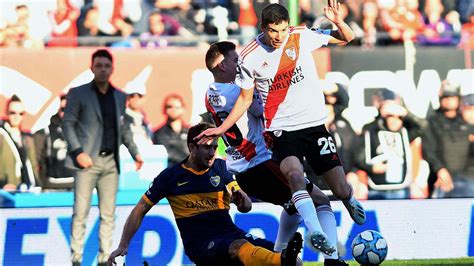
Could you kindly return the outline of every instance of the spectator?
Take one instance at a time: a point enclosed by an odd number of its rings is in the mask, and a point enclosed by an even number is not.
[[[151,13],[155,11],[155,1],[157,0],[140,0],[141,17],[138,21],[134,21],[134,33],[135,35],[139,35],[144,32],[145,32],[149,29],[147,27],[148,23],[148,18]]]
[[[407,113],[403,120],[403,125],[408,131],[409,136],[421,136],[424,130],[427,126],[426,121],[417,117],[410,113]],[[387,89],[381,89],[375,92],[372,96],[372,105],[379,111],[378,116],[380,116],[380,110],[382,105],[385,101],[394,100],[400,103],[400,100],[394,92]]]
[[[12,23],[9,23],[7,19],[3,17],[0,17],[0,47],[18,47],[19,45],[18,41],[17,40],[17,35],[16,30],[13,26],[12,28]]]
[[[168,153],[168,168],[180,162],[189,154],[186,145],[186,140],[188,131],[188,127],[183,120],[183,116],[185,111],[183,98],[179,95],[175,94],[171,94],[164,99],[163,112],[166,117],[166,122],[162,126],[155,130],[153,137],[153,144],[160,144],[164,145]]]
[[[110,36],[114,36],[116,35],[124,37],[128,37],[132,34],[134,30],[133,26],[133,22],[139,20],[141,16],[141,8],[139,2],[135,0],[128,0],[130,1],[122,0],[95,0],[94,3],[98,10],[98,24],[99,30],[106,34]]]
[[[183,0],[179,1],[173,0],[170,1],[166,0],[156,0],[155,7],[160,10],[161,14],[169,15],[179,22],[183,28],[183,32],[186,32],[186,36],[191,36],[197,33],[204,33],[205,29],[206,16],[206,12],[200,5],[200,3],[193,3],[189,0]]]
[[[459,87],[452,84],[446,80],[443,81],[440,93],[440,107],[433,115],[427,118],[429,125],[423,136],[423,152],[424,158],[429,162],[431,174],[429,178],[430,190],[433,191],[432,197],[436,198],[453,197],[462,197],[468,194],[473,196],[474,187],[469,187],[473,182],[465,182],[465,170],[467,165],[470,164],[469,159],[470,146],[469,139],[469,129],[460,112],[460,98]],[[464,188],[469,189],[471,191],[464,190]]]
[[[0,127],[0,188],[9,191],[15,191],[17,190],[24,191],[41,185],[37,169],[37,165],[34,141],[31,135],[21,129],[25,113],[24,103],[14,94],[8,101],[6,107],[6,119]]]
[[[311,4],[311,1],[307,0],[303,0],[298,2],[298,24],[301,25],[306,25],[310,27],[312,26],[316,18],[316,16],[315,12],[313,12]],[[324,5],[320,5],[319,8],[322,6]]]
[[[324,88],[323,91],[325,99],[326,105],[332,105],[335,113],[336,119],[339,119],[342,115],[343,111],[348,107],[349,99],[349,97],[346,88],[341,84],[329,82]]]
[[[413,168],[411,144],[419,135],[419,131],[408,129],[405,125],[408,113],[406,109],[399,103],[399,100],[385,99],[380,103],[379,112],[379,116],[372,122],[366,125],[362,130],[360,144],[355,160],[358,168],[366,172],[368,176],[368,199],[405,199],[410,198],[411,193],[415,197],[420,197],[420,191],[427,188],[421,184],[421,189],[418,182],[414,182],[416,177]]]
[[[134,159],[138,171],[143,163],[132,137],[130,130],[121,123],[126,105],[126,95],[114,87],[109,81],[113,68],[113,62],[112,55],[106,50],[100,49],[93,53],[91,61],[91,69],[94,74],[94,80],[89,83],[71,89],[67,96],[67,103],[64,114],[63,125],[64,132],[68,146],[69,156],[66,161],[66,166],[75,170],[74,191],[74,203],[72,220],[71,241],[72,261],[73,265],[80,265],[82,260],[86,225],[93,189],[97,189],[99,199],[100,221],[99,231],[100,243],[100,252],[98,256],[98,262],[100,266],[106,263],[111,250],[115,215],[115,200],[118,187],[119,161],[119,147],[123,141]]]
[[[474,9],[473,9],[469,17],[469,22],[466,23],[462,25],[461,36],[460,47],[470,49],[474,49]]]
[[[7,36],[7,45],[28,48],[39,48],[44,46],[43,40],[38,36],[39,33],[34,32],[33,29],[37,29],[41,25],[35,25],[35,21],[32,20],[30,16],[30,10],[27,5],[22,4],[15,7],[16,17],[16,21],[8,25],[6,34]]]
[[[372,47],[377,43],[377,37],[376,37],[379,26],[378,20],[379,16],[379,9],[376,0],[372,0],[370,1],[363,1],[363,10],[362,14],[363,18],[362,23],[362,27],[364,32],[364,36],[362,42],[365,46]]]
[[[60,107],[57,113],[51,117],[49,126],[39,131],[35,132],[34,136],[37,159],[39,166],[39,172],[43,185],[43,189],[72,189],[74,182],[74,172],[70,169],[65,167],[65,163],[67,154],[67,144],[63,133],[62,122],[64,115],[64,109],[66,105],[66,95],[60,95]]]
[[[242,43],[245,44],[249,43],[253,39],[257,33],[257,26],[258,18],[257,18],[252,0],[244,0],[239,2],[239,12],[238,23],[240,28],[240,32],[242,36]]]
[[[73,47],[77,46],[77,40],[78,32],[76,22],[79,16],[79,10],[74,7],[70,2],[70,0],[57,0],[57,6],[56,10],[48,12],[49,18],[52,25],[52,29],[51,38],[48,42],[47,45],[51,47],[54,46],[69,46]]]
[[[422,16],[418,8],[418,0],[396,0],[395,5],[391,8],[387,9],[385,8],[381,10],[381,16],[383,25],[385,29],[388,33],[392,42],[399,42],[407,40],[412,40],[416,37],[417,33],[422,31],[424,25]]]
[[[168,46],[168,40],[158,37],[165,36],[174,36],[179,35],[183,33],[183,29],[177,20],[170,16],[162,14],[158,11],[153,11],[148,18],[148,31],[141,34],[140,37],[141,45],[144,47],[164,47]]]
[[[79,20],[78,25],[78,31],[80,36],[87,37],[105,36],[106,34],[100,31],[99,26],[99,12],[97,8],[98,7],[91,6],[90,7],[86,7],[83,12],[85,14],[82,19]]]
[[[140,142],[149,144],[152,143],[152,131],[146,119],[145,114],[143,110],[143,105],[146,99],[145,98],[146,88],[137,84],[133,84],[131,85],[127,85],[125,92],[127,95],[127,107],[125,111],[124,118],[124,122],[125,126],[129,127],[133,135],[133,139],[138,146]]]
[[[443,13],[444,7],[441,0],[428,0],[424,8],[425,10],[425,27],[423,32],[418,37],[418,43],[426,45],[452,45],[457,43],[457,41],[452,25],[447,22],[441,15]]]
[[[471,0],[457,0],[455,4],[456,6],[456,10],[452,9],[447,9],[451,12],[447,14],[446,15],[446,19],[450,18],[451,13],[455,13],[451,16],[455,19],[459,19],[461,23],[466,23],[473,20],[470,18],[474,12],[474,2]],[[451,3],[451,6],[453,1],[445,0],[443,1],[447,1]]]

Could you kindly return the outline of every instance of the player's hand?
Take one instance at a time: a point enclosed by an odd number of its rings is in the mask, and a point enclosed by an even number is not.
[[[196,141],[197,139],[197,143],[198,145],[211,144],[214,139],[215,138],[220,136],[225,133],[218,127],[216,128],[209,128],[202,132],[197,136],[193,139]]]
[[[137,154],[135,158],[135,161],[136,171],[140,170],[144,162],[143,159],[142,159],[140,154]]]
[[[341,12],[340,11],[340,3],[336,0],[328,0],[328,6],[324,7],[324,12],[326,17],[332,22],[336,24],[339,24],[343,22],[343,16]]]
[[[123,256],[127,255],[128,251],[128,248],[122,247],[119,246],[117,249],[112,252],[108,259],[107,264],[109,266],[116,265],[115,258],[119,256]]]
[[[252,206],[250,199],[248,197],[245,192],[243,192],[240,188],[239,190],[235,190],[235,188],[232,188],[231,202],[233,202],[237,207],[240,212],[245,213],[250,211]]]
[[[451,175],[447,169],[445,168],[440,168],[442,169],[438,170],[437,175],[438,178],[434,185],[435,188],[440,188],[442,191],[447,192],[448,192],[454,189],[454,186]]]
[[[83,168],[88,168],[93,166],[93,162],[91,158],[87,153],[83,152],[78,155],[77,154],[76,160],[79,166]]]

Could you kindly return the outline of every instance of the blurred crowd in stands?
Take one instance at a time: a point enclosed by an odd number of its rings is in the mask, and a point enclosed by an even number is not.
[[[49,0],[45,1],[25,0],[0,1],[0,47],[20,47],[31,48],[40,47],[103,46],[136,48],[140,47],[195,46],[201,43],[227,39],[234,39],[244,44],[254,37],[259,28],[257,15],[264,6],[275,1],[288,6],[289,0],[201,0],[197,1],[183,0]],[[353,44],[366,46],[399,44],[405,41],[411,41],[424,45],[448,45],[474,48],[474,1],[470,0],[341,0],[341,6],[346,21],[357,35]],[[298,24],[321,28],[334,28],[322,13],[327,0],[298,0]]]

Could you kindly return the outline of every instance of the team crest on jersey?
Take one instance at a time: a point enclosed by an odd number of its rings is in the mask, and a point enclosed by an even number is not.
[[[274,136],[276,137],[280,137],[282,135],[282,131],[280,130],[277,130],[273,131]]]
[[[209,241],[208,248],[209,249],[213,248],[215,244],[214,241],[211,241],[210,243]]]
[[[291,47],[287,49],[286,48],[285,52],[288,57],[292,60],[295,60],[296,58],[296,51],[295,47]]]
[[[217,187],[220,183],[220,176],[213,176],[211,177],[210,178],[210,183],[215,187]]]

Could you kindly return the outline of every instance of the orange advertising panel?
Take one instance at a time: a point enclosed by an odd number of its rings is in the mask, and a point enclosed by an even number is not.
[[[0,49],[0,96],[1,116],[4,112],[6,99],[16,93],[25,103],[27,114],[24,127],[33,131],[43,127],[49,123],[49,119],[57,110],[59,106],[58,96],[66,92],[69,88],[92,81],[92,74],[89,70],[91,55],[96,49],[88,48],[56,48],[42,50]],[[204,59],[206,48],[168,49],[153,49],[133,50],[123,49],[111,51],[114,56],[115,69],[112,78],[112,83],[116,86],[123,89],[128,86],[146,86],[146,101],[144,109],[150,122],[154,127],[160,124],[165,120],[161,108],[163,99],[170,93],[177,93],[183,96],[187,110],[185,118],[188,123],[195,123],[199,121],[199,114],[205,112],[204,99],[204,93],[213,76],[205,69]],[[328,71],[329,51],[322,49],[315,53],[320,75]]]

